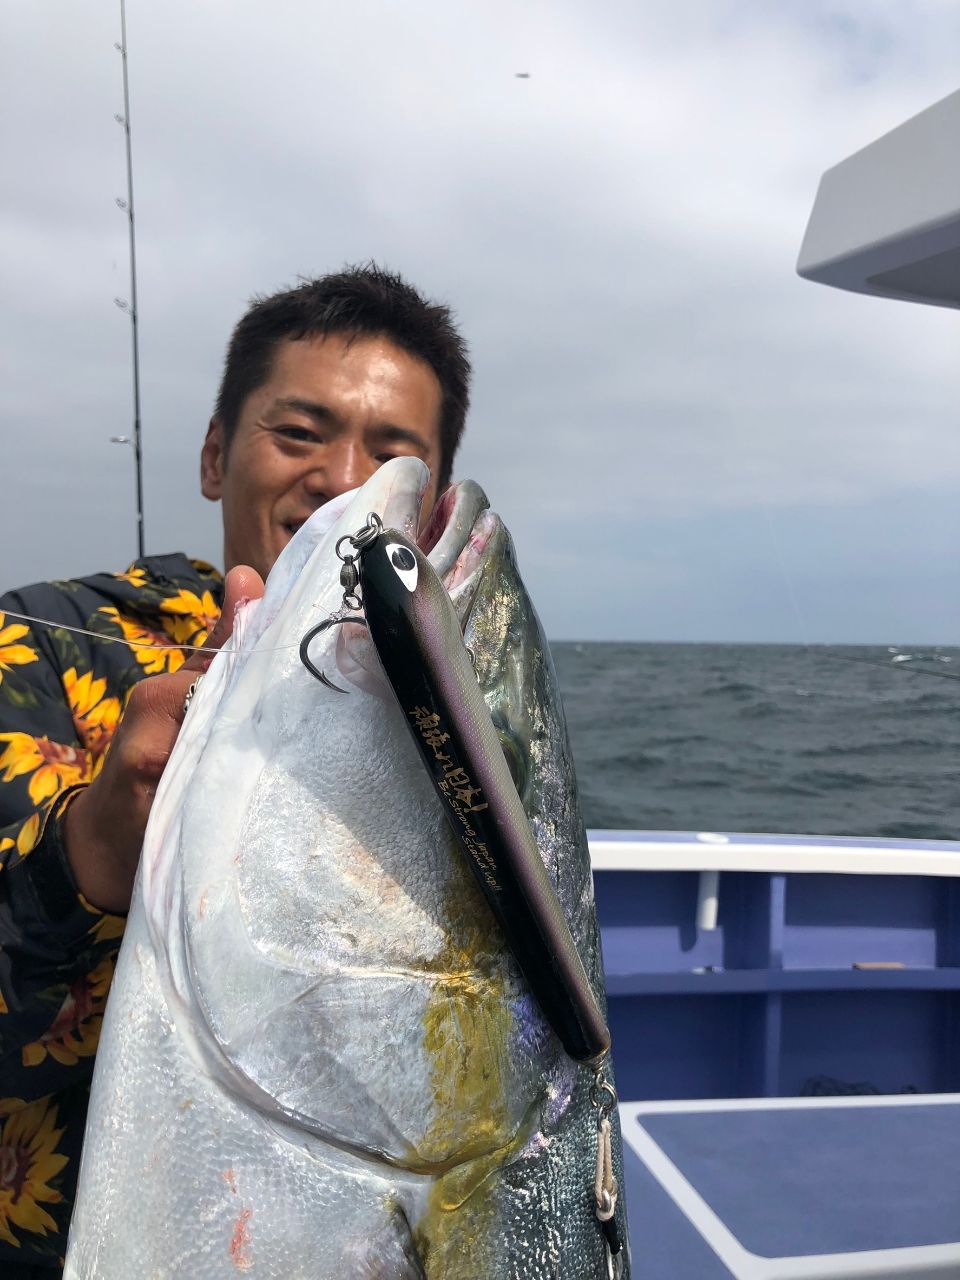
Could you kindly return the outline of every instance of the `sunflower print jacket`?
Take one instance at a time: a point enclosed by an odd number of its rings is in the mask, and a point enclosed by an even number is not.
[[[176,554],[138,560],[124,573],[37,585],[0,596],[0,1275],[4,1280],[51,1279],[61,1273],[85,1122],[90,1080],[105,1003],[125,919],[102,912],[78,894],[59,836],[59,817],[73,795],[97,775],[131,689],[143,677],[176,670],[188,655],[178,646],[202,644],[219,616],[223,580],[211,566]],[[54,626],[23,623],[8,611],[50,620]]]

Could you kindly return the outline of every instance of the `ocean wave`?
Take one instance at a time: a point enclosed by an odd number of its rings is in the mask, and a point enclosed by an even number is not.
[[[944,747],[943,739],[937,738],[916,737],[893,740],[849,742],[842,744],[833,744],[795,748],[792,754],[799,759],[841,759],[851,757],[891,758],[892,754],[922,751],[942,751]]]
[[[584,645],[582,654],[563,648],[557,661],[578,771],[585,818],[589,826],[689,830],[768,831],[897,836],[908,838],[957,838],[960,831],[960,789],[956,781],[956,762],[960,757],[959,690],[951,680],[923,678],[918,671],[933,668],[931,663],[891,665],[883,646],[853,648],[872,662],[825,661],[798,646]],[[952,669],[960,668],[960,650],[951,649]],[[922,652],[921,647],[900,646],[904,653]]]

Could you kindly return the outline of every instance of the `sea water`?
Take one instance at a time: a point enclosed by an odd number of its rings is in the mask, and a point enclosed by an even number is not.
[[[587,827],[602,828],[709,830],[960,839],[960,648],[596,643],[559,642],[551,646],[565,702]]]

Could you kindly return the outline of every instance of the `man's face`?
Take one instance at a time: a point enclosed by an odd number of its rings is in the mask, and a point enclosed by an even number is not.
[[[223,501],[225,571],[240,563],[250,565],[265,577],[283,549],[306,519],[329,499],[364,483],[381,464],[396,456],[414,455],[425,461],[432,475],[423,501],[422,520],[426,520],[436,499],[440,456],[441,387],[431,367],[382,337],[332,335],[282,342],[276,349],[270,378],[245,399],[228,455],[222,426],[212,421],[201,453],[201,487],[205,498]]]

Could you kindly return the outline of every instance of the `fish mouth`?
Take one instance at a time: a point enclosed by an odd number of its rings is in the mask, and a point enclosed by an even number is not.
[[[452,484],[440,495],[426,524],[422,529],[417,539],[420,548],[427,556],[434,549],[448,525],[456,503],[457,492],[462,485]]]
[[[369,512],[375,512],[385,528],[395,529],[419,546],[440,578],[445,580],[464,553],[472,546],[476,552],[487,542],[477,538],[476,533],[481,516],[489,507],[489,501],[481,486],[470,480],[460,481],[449,486],[438,498],[428,518],[421,522],[422,501],[429,482],[429,472],[419,459],[405,457],[387,461],[354,496],[342,521],[356,522],[351,532],[357,532],[365,523]]]
[[[470,572],[475,571],[486,552],[489,539],[483,534],[490,521],[500,522],[490,513],[488,498],[481,487],[471,480],[466,480],[449,487],[438,501],[430,519],[417,542],[449,592],[453,588],[458,566],[465,567],[465,562],[469,560]]]
[[[481,487],[470,479],[452,484],[440,495],[427,519],[422,520],[422,504],[429,482],[429,471],[419,459],[412,457],[392,459],[379,468],[362,487],[328,500],[313,513],[285,518],[280,524],[286,543],[277,577],[297,575],[306,565],[314,549],[332,532],[335,543],[365,527],[369,513],[374,512],[386,528],[393,528],[418,545],[442,580],[448,574],[467,545],[482,512],[489,507],[489,502]]]
[[[402,458],[385,463],[362,488],[350,496],[349,504],[340,516],[333,534],[336,546],[365,527],[370,514],[375,514],[385,529],[394,529],[419,546],[454,602],[463,625],[467,612],[464,587],[468,596],[476,585],[488,560],[496,555],[502,540],[496,536],[504,530],[499,517],[492,511],[486,493],[476,482],[468,479],[452,484],[439,496],[429,517],[421,524],[422,501],[430,475],[418,459]]]
[[[476,585],[491,551],[491,533],[501,522],[489,512],[487,496],[477,483],[467,480],[451,485],[441,494],[421,529],[422,502],[430,478],[426,467],[418,459],[406,457],[385,463],[360,489],[342,497],[340,509],[332,520],[318,511],[300,538],[324,529],[322,561],[325,580],[332,587],[329,576],[331,543],[340,561],[353,562],[359,544],[356,540],[374,515],[385,529],[393,529],[419,546],[448,593],[468,580]],[[334,670],[351,685],[382,697],[384,693],[382,669],[365,628],[351,623],[363,623],[362,613],[347,614],[363,604],[350,594],[342,575],[340,606],[330,605],[328,617],[308,630],[301,640],[301,660],[315,678],[341,692],[346,692],[335,677]],[[454,601],[462,629],[469,610],[469,600],[462,590]],[[337,634],[324,641],[321,634],[334,626]],[[335,678],[333,682],[319,672],[325,670]]]

